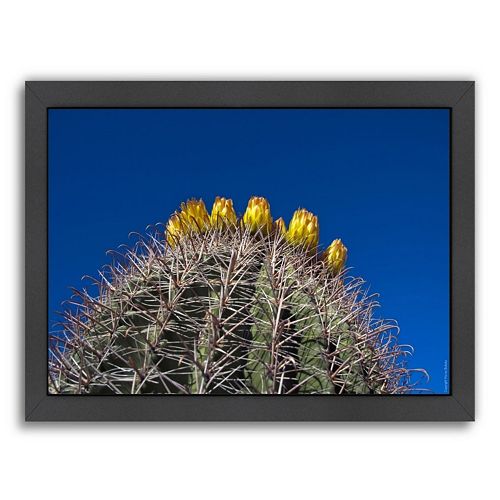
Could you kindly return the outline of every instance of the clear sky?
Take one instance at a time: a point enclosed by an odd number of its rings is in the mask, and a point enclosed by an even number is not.
[[[57,320],[62,301],[70,296],[69,286],[82,287],[82,275],[96,275],[96,270],[110,261],[104,252],[128,241],[130,231],[144,232],[147,225],[165,221],[181,202],[192,197],[203,197],[209,210],[215,195],[233,198],[238,212],[243,212],[250,195],[267,196],[275,219],[282,215],[287,222],[299,205],[319,215],[321,244],[327,246],[333,238],[341,237],[349,250],[348,265],[353,267],[352,274],[365,278],[372,292],[378,292],[381,305],[377,312],[380,317],[397,319],[401,329],[400,342],[411,344],[416,350],[408,366],[426,368],[432,380],[425,386],[436,393],[448,393],[444,366],[449,360],[449,111],[442,109],[324,109],[320,110],[210,109],[53,109],[49,111],[49,327]]]

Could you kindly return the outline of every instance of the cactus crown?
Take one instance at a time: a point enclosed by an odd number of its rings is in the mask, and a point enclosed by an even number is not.
[[[61,330],[51,341],[49,388],[53,393],[112,394],[381,394],[406,393],[412,389],[412,374],[403,361],[408,348],[397,343],[397,324],[375,319],[372,315],[376,302],[362,290],[362,279],[346,277],[345,265],[347,250],[340,240],[335,240],[323,254],[317,250],[319,230],[317,217],[304,209],[296,210],[288,228],[281,217],[274,224],[266,198],[252,197],[242,218],[238,220],[231,200],[217,197],[210,216],[202,200],[190,200],[174,213],[164,229],[158,227],[116,258],[94,281],[98,293],[75,291],[74,309],[65,311]]]

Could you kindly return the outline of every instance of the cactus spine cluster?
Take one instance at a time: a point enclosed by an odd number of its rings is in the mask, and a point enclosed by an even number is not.
[[[338,238],[323,253],[318,249],[319,229],[317,217],[304,209],[296,210],[287,228],[283,218],[273,221],[268,200],[260,197],[252,197],[242,218],[238,218],[231,200],[217,197],[210,215],[202,200],[190,200],[171,216],[164,230],[153,231],[123,253],[94,281],[97,292],[77,291],[50,346],[49,391],[60,394],[385,394],[405,393],[411,390],[411,371],[405,365],[403,356],[408,350],[397,343],[397,326],[393,323],[373,319],[374,300],[363,291],[361,278],[347,278],[345,268],[347,249]]]

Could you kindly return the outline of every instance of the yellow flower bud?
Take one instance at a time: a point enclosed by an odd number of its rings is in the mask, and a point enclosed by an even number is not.
[[[203,232],[209,227],[210,219],[203,200],[190,199],[185,203],[181,203],[181,215],[182,221],[186,224],[188,231]]]
[[[182,219],[180,214],[176,212],[171,217],[168,222],[166,230],[166,239],[170,246],[174,246],[177,242],[180,237],[185,233],[185,229],[183,224]]]
[[[181,204],[181,208],[180,212],[175,212],[171,217],[167,225],[166,232],[167,241],[171,246],[175,245],[181,236],[194,232],[203,232],[209,227],[210,219],[204,203],[201,199],[197,201],[193,199]]]
[[[250,198],[247,208],[243,217],[244,224],[253,232],[260,230],[264,234],[268,234],[272,227],[272,220],[269,202],[264,197],[254,197],[256,196]]]
[[[345,265],[347,257],[347,248],[345,247],[340,239],[335,239],[325,251],[325,258],[328,266],[336,275],[340,272]]]
[[[297,245],[302,245],[309,249],[313,249],[318,246],[319,236],[319,226],[317,217],[310,212],[304,209],[297,209],[295,212],[290,222],[287,234],[287,238],[290,243]]]
[[[213,205],[210,219],[212,226],[221,228],[228,224],[235,225],[237,221],[236,213],[234,209],[232,200],[217,196]]]
[[[283,218],[281,217],[275,221],[275,229],[277,234],[284,236],[286,236],[287,231],[286,224]]]

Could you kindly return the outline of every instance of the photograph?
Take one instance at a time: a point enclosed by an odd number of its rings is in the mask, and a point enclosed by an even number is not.
[[[365,0],[350,2],[279,0],[192,0],[186,2],[115,0],[82,2],[21,0],[2,3],[1,162],[3,269],[5,408],[2,414],[2,488],[6,497],[45,500],[69,492],[73,500],[174,498],[212,500],[300,500],[342,497],[376,500],[470,500],[496,488],[497,461],[490,459],[500,438],[500,400],[496,386],[500,231],[499,64],[498,6],[494,2]]]
[[[450,154],[451,114],[450,108],[67,108],[48,109],[48,347],[48,395],[189,395],[329,396],[448,395],[450,391]]]

